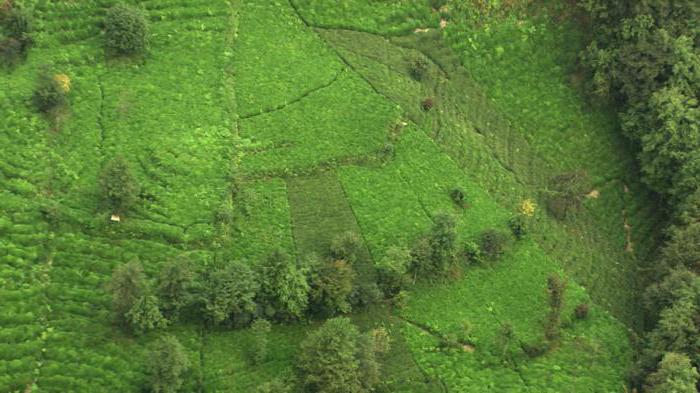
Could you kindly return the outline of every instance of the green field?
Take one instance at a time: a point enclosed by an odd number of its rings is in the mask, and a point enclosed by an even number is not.
[[[387,326],[393,345],[383,362],[382,391],[392,392],[624,392],[633,354],[633,336],[641,328],[638,271],[648,266],[663,218],[649,192],[641,185],[633,155],[622,139],[614,112],[587,102],[576,81],[576,57],[583,44],[583,33],[560,13],[565,2],[485,15],[478,22],[462,10],[435,11],[426,0],[371,1],[167,0],[130,1],[146,9],[150,25],[150,48],[142,58],[114,59],[104,54],[101,21],[112,0],[58,1],[26,0],[21,3],[34,14],[34,42],[25,61],[0,76],[0,392],[145,392],[147,350],[162,333],[173,333],[184,346],[192,364],[182,392],[253,392],[262,383],[294,374],[299,343],[322,322],[313,318],[272,326],[269,357],[260,365],[249,362],[253,334],[247,328],[229,329],[188,320],[134,338],[114,324],[107,284],[115,267],[138,259],[151,279],[166,261],[185,254],[202,270],[237,259],[253,266],[280,248],[299,264],[313,254],[324,255],[335,237],[349,231],[360,234],[370,263],[358,267],[360,281],[374,278],[374,268],[393,246],[410,247],[445,212],[455,217],[458,245],[477,240],[482,232],[493,228],[508,232],[508,222],[525,199],[537,202],[528,237],[514,243],[498,261],[461,267],[452,279],[427,282],[413,278],[405,308],[392,307],[388,302],[354,310],[350,316],[362,330]],[[520,351],[504,362],[495,343],[499,327],[508,322],[521,343],[540,341],[546,313],[546,278],[557,271],[568,278],[561,342],[541,357],[530,358]],[[98,176],[103,162],[117,155],[128,160],[141,187],[139,207],[115,223],[101,206]],[[546,211],[548,181],[555,176],[574,169],[588,174],[590,192],[574,215],[559,221]],[[36,112],[30,102],[39,71],[47,64],[72,80],[67,113],[52,121]],[[471,327],[468,348],[444,347],[445,338],[461,334],[465,322]],[[592,303],[588,320],[574,320],[572,311],[578,303]],[[467,206],[458,208],[448,195],[455,188],[463,189]],[[419,58],[427,67],[420,81],[411,76],[411,64]],[[231,209],[234,220],[221,220],[221,209]],[[435,107],[424,111],[420,102],[431,97]]]

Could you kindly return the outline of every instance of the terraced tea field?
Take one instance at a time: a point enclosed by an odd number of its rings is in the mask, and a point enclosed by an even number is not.
[[[122,59],[105,56],[101,22],[112,0],[56,1],[28,0],[21,3],[34,14],[34,43],[25,62],[0,76],[0,392],[144,392],[148,349],[161,334],[174,334],[184,346],[191,364],[181,392],[255,392],[258,385],[294,373],[299,343],[323,321],[317,317],[272,326],[268,359],[257,365],[248,360],[255,337],[248,328],[228,328],[188,319],[135,337],[114,324],[108,285],[113,268],[138,259],[151,281],[166,261],[185,255],[202,270],[237,259],[255,268],[275,249],[289,254],[291,264],[325,252],[338,234],[358,232],[368,263],[354,267],[360,280],[374,281],[377,266],[392,246],[411,247],[443,212],[455,217],[458,245],[477,240],[484,231],[494,228],[509,233],[508,222],[526,199],[537,203],[528,237],[515,243],[498,261],[459,267],[450,279],[427,282],[413,275],[404,308],[383,300],[348,314],[363,331],[382,325],[390,332],[392,347],[383,360],[381,392],[623,392],[632,356],[632,336],[641,323],[636,317],[639,270],[646,266],[661,216],[642,185],[612,113],[588,104],[569,79],[582,39],[574,26],[555,23],[550,13],[525,12],[493,17],[476,26],[454,9],[448,24],[426,1],[393,1],[151,0],[135,2],[146,11],[150,25],[150,47],[143,57]],[[539,341],[547,310],[547,277],[555,271],[568,277],[561,339],[555,348],[533,359],[520,350],[504,358],[496,336],[507,322],[521,344]],[[138,208],[115,223],[101,204],[99,178],[102,163],[118,154],[130,162],[141,188]],[[546,212],[549,180],[574,169],[587,172],[591,184],[579,210],[563,221]],[[71,78],[68,110],[53,120],[37,113],[30,103],[38,74],[46,64]],[[467,207],[457,207],[449,196],[452,189],[463,189]],[[591,303],[588,319],[573,319],[575,305]],[[469,346],[444,347],[445,340],[467,334]],[[425,75],[417,81],[410,66],[417,58],[425,64]],[[236,220],[221,219],[222,211],[231,211]],[[421,103],[431,97],[432,109]]]

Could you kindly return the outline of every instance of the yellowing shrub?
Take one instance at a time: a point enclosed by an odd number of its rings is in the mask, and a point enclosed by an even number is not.
[[[61,90],[64,94],[69,92],[71,87],[71,80],[69,76],[65,74],[56,74],[53,78],[56,83]]]
[[[520,213],[524,215],[529,217],[533,216],[536,211],[537,207],[537,205],[533,200],[529,199],[526,199],[521,202],[520,207]]]

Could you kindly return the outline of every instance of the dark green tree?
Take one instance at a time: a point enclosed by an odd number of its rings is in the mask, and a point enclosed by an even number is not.
[[[404,248],[393,246],[388,249],[385,256],[380,260],[377,267],[378,281],[380,287],[387,296],[393,297],[407,285],[408,278],[407,274],[411,261],[411,255],[410,251]]]
[[[308,305],[310,287],[307,281],[307,274],[306,269],[299,267],[284,251],[278,250],[269,255],[259,267],[259,277],[261,286],[258,298],[260,303],[264,308],[265,315],[270,318],[275,317],[282,320],[291,319],[298,319],[302,317],[307,309]]]
[[[190,362],[186,350],[174,336],[167,335],[160,338],[150,352],[148,358],[147,368],[149,375],[149,384],[152,391],[156,393],[174,393],[178,391],[182,385],[184,380],[184,376],[190,368]]]
[[[132,171],[129,165],[122,155],[118,155],[105,163],[100,174],[99,180],[102,196],[105,203],[112,212],[118,214],[123,214],[129,211],[135,206],[139,199],[139,194],[140,188]]]
[[[359,235],[354,232],[344,232],[333,239],[330,246],[331,256],[338,260],[344,260],[351,264],[355,264],[361,258],[365,257],[362,241]]]
[[[646,381],[646,385],[645,392],[654,393],[697,393],[696,387],[699,381],[699,375],[696,368],[692,366],[689,358],[685,355],[672,352],[665,353],[657,371],[649,375]]]
[[[118,54],[126,55],[142,53],[146,49],[148,42],[148,37],[149,31],[147,19],[143,10],[123,4],[118,4],[108,10],[105,19],[105,44],[108,49]]]
[[[167,262],[161,267],[157,280],[156,291],[162,305],[163,310],[169,315],[176,316],[181,308],[185,307],[193,301],[193,291],[195,287],[195,272],[191,262],[185,257],[181,256]]]
[[[127,314],[141,297],[145,295],[148,289],[146,278],[140,263],[136,261],[134,261],[117,266],[113,271],[112,276],[107,288],[112,297],[113,312],[114,312],[118,322],[126,326],[128,322]]]
[[[230,319],[237,324],[241,324],[249,322],[257,308],[254,300],[257,294],[259,287],[255,274],[245,263],[234,261],[222,267],[218,267],[207,273],[202,290],[203,313],[208,320],[216,323],[220,323]]]
[[[164,317],[160,311],[157,298],[152,295],[141,295],[136,301],[130,310],[126,314],[126,318],[132,330],[137,334],[141,334],[157,328],[161,328],[167,326],[168,320]]]
[[[349,297],[353,289],[353,285],[355,278],[355,273],[351,266],[346,261],[340,260],[336,260],[318,264],[313,268],[311,276],[311,282],[310,297],[315,308],[319,312],[323,314],[332,315],[336,313],[345,313],[350,312],[351,308]]]
[[[300,381],[305,391],[310,392],[339,393],[361,393],[373,391],[380,378],[380,363],[377,357],[389,347],[378,334],[361,334],[348,318],[341,317],[327,320],[319,329],[311,333],[301,345],[298,361],[300,376]]]

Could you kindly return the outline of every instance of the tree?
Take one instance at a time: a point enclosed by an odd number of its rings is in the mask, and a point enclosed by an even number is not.
[[[47,113],[52,113],[58,108],[65,106],[67,102],[66,92],[58,81],[54,77],[52,72],[47,68],[42,70],[39,76],[32,100],[35,106],[40,112]]]
[[[106,17],[104,22],[105,26],[106,47],[111,50],[119,54],[126,55],[141,53],[146,49],[148,42],[148,25],[146,17],[141,9],[132,7],[122,4],[118,4],[107,11]]]
[[[192,292],[194,285],[195,273],[190,260],[185,257],[179,257],[167,262],[161,267],[157,281],[156,291],[165,312],[169,315],[176,315],[181,308],[191,303],[192,299]]]
[[[297,319],[302,317],[307,308],[310,288],[307,279],[306,271],[298,266],[287,254],[280,250],[276,250],[260,265],[259,272],[260,283],[259,302],[264,308],[266,317],[276,317],[280,319]]]
[[[434,223],[429,236],[429,240],[432,252],[432,259],[435,272],[441,273],[446,272],[447,268],[454,262],[455,245],[457,236],[456,231],[456,223],[453,216],[445,214],[439,214],[434,219]]]
[[[168,320],[163,317],[158,306],[158,299],[152,295],[141,295],[136,301],[130,310],[126,313],[126,318],[130,326],[135,333],[141,334],[153,329],[160,328],[167,326]]]
[[[351,305],[349,301],[349,297],[353,289],[353,283],[355,279],[355,273],[350,265],[345,260],[335,260],[322,263],[314,267],[311,276],[311,288],[310,293],[312,302],[318,311],[325,314],[346,313],[351,310]]]
[[[377,357],[388,346],[378,334],[361,334],[348,318],[341,317],[327,320],[319,329],[313,332],[302,342],[298,362],[300,374],[300,381],[305,390],[309,392],[338,393],[362,393],[372,391],[379,380],[380,372],[380,366]]]
[[[159,339],[149,354],[147,366],[150,376],[150,386],[153,392],[158,393],[173,393],[179,390],[183,382],[183,377],[190,367],[190,362],[185,349],[174,336],[167,335]]]
[[[214,323],[220,323],[230,318],[236,323],[244,323],[249,321],[256,309],[255,298],[259,288],[254,272],[244,263],[236,261],[222,267],[216,268],[207,274],[203,287],[203,311],[205,316]]]
[[[645,293],[645,304],[651,315],[658,315],[662,310],[671,306],[680,299],[688,297],[700,299],[700,277],[689,270],[685,266],[681,265],[672,269],[666,274],[662,280],[649,286]]]
[[[111,279],[107,287],[112,296],[113,310],[119,322],[126,325],[128,321],[127,313],[133,308],[136,303],[147,291],[147,284],[143,269],[140,263],[136,261],[131,262],[118,266],[113,271]]]
[[[699,380],[699,375],[696,368],[692,366],[690,359],[685,355],[672,352],[664,354],[663,360],[660,363],[658,370],[648,376],[645,391],[651,393],[697,393],[696,386]]]
[[[685,226],[672,229],[671,238],[665,245],[662,252],[663,259],[666,266],[672,267],[681,265],[693,270],[696,274],[700,274],[700,221]]]
[[[332,241],[330,246],[331,256],[338,260],[344,260],[351,264],[355,264],[359,259],[364,257],[364,251],[362,241],[360,237],[357,233],[348,231],[336,236]]]
[[[412,256],[411,270],[417,275],[428,277],[438,277],[444,275],[455,259],[456,225],[453,217],[446,214],[439,214],[434,219],[434,223],[428,235],[419,239],[414,244],[411,252]]]
[[[670,352],[683,353],[691,357],[693,362],[700,363],[700,318],[697,317],[700,315],[700,298],[688,296],[678,299],[670,306],[661,311],[659,321],[657,325],[648,336],[647,343],[647,355],[652,359],[659,359],[663,353]]]
[[[379,262],[377,267],[378,279],[379,284],[386,296],[394,296],[406,286],[407,279],[406,275],[411,262],[411,255],[409,250],[401,247],[392,246],[387,250],[386,254]]]
[[[132,209],[138,200],[139,196],[139,187],[135,177],[129,165],[122,155],[117,155],[106,163],[103,167],[99,179],[102,196],[106,204],[113,213],[122,214]]]
[[[271,329],[271,325],[270,322],[264,319],[256,319],[251,326],[251,330],[253,334],[253,353],[252,359],[255,364],[260,364],[266,359],[268,350],[268,336]]]
[[[558,338],[561,321],[561,315],[564,305],[564,296],[567,284],[558,274],[551,274],[547,280],[547,291],[549,302],[549,311],[545,327],[545,335],[548,339],[553,340]]]

